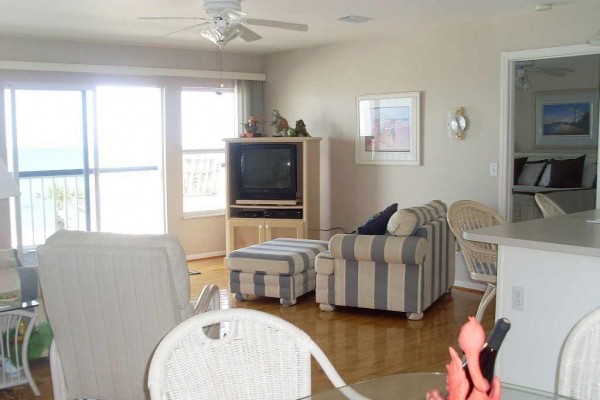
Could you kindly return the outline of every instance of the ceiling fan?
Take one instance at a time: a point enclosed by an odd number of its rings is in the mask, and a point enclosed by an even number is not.
[[[558,67],[541,67],[536,65],[534,61],[527,61],[523,62],[518,62],[515,69],[516,79],[516,86],[520,89],[527,91],[531,88],[531,83],[528,77],[528,73],[538,73],[555,77],[562,77],[570,73],[574,72],[574,70],[570,68]]]
[[[306,32],[308,28],[307,24],[302,24],[261,19],[249,18],[245,13],[241,12],[241,0],[204,0],[204,11],[207,17],[141,17],[138,19],[153,20],[190,20],[201,21],[198,23],[170,33],[165,36],[195,28],[199,28],[201,35],[209,40],[221,48],[235,38],[240,37],[247,42],[257,41],[263,37],[258,34],[243,24],[261,26]]]

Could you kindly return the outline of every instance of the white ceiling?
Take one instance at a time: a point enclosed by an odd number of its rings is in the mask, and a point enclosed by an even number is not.
[[[416,26],[453,22],[458,23],[474,19],[489,18],[506,14],[529,13],[533,15],[535,6],[543,0],[242,0],[242,9],[249,17],[309,24],[309,32],[297,32],[265,27],[252,26],[253,30],[264,37],[259,41],[248,43],[239,38],[228,44],[224,50],[253,54],[262,54],[283,50],[365,38],[382,35]],[[140,44],[167,47],[215,49],[214,45],[201,37],[197,30],[193,29],[164,37],[168,33],[193,25],[195,21],[157,21],[139,20],[138,17],[157,16],[203,16],[203,0],[0,0],[0,35],[39,37],[111,43]],[[335,19],[350,14],[371,17],[372,21],[362,24],[348,24]],[[554,8],[569,7],[571,3],[596,0],[548,0],[544,3],[555,3]]]

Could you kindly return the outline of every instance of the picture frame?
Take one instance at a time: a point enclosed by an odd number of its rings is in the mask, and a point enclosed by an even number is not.
[[[536,147],[586,147],[595,148],[598,143],[598,92],[591,90],[577,91],[543,92],[536,94],[536,115],[535,128],[536,132],[535,141]]]
[[[420,92],[406,92],[404,93],[396,93],[358,96],[356,100],[357,123],[355,140],[356,164],[395,165],[420,165]]]

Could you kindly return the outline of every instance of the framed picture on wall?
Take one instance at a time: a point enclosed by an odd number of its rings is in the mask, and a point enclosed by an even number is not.
[[[409,92],[375,95],[357,96],[357,124],[355,145],[356,153],[356,163],[361,164],[396,165],[420,165],[420,116],[419,112],[420,92]]]
[[[598,90],[593,90],[580,91],[543,92],[536,95],[536,147],[556,146],[567,147],[596,147],[598,142]]]

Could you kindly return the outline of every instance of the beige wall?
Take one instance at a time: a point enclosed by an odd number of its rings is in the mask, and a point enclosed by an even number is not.
[[[557,7],[551,12],[530,13],[491,20],[431,27],[391,34],[386,38],[323,46],[279,53],[265,57],[264,63],[267,80],[265,110],[276,108],[290,121],[303,118],[311,135],[323,137],[321,161],[321,229],[343,226],[348,231],[355,229],[364,219],[394,202],[398,202],[400,207],[419,205],[433,199],[441,199],[449,204],[460,199],[473,199],[497,209],[499,197],[499,178],[489,175],[489,164],[500,160],[500,57],[502,52],[580,44],[597,32],[600,4],[589,2]],[[356,95],[402,92],[421,91],[422,167],[357,165],[354,160],[355,112]],[[444,120],[448,111],[463,105],[470,125],[464,141],[451,140],[446,134]],[[461,257],[456,258],[456,285],[466,287],[483,288],[468,279]],[[321,238],[326,239],[331,235],[323,233]]]
[[[216,52],[138,46],[116,45],[0,37],[0,61],[24,61],[165,68],[207,70],[217,70]],[[223,215],[199,218],[183,219],[182,204],[182,185],[179,114],[179,87],[187,85],[192,86],[199,80],[187,79],[166,79],[159,77],[146,77],[137,80],[142,83],[157,84],[165,86],[166,108],[165,129],[166,135],[165,150],[166,203],[167,231],[178,235],[188,256],[196,256],[222,254],[225,249],[225,224]],[[109,77],[93,75],[60,73],[46,74],[35,72],[0,71],[0,90],[5,82],[18,81],[45,81],[50,74],[53,79],[66,82],[130,82],[135,78],[129,77]],[[262,68],[260,57],[226,53],[223,62],[224,71],[251,73],[260,73]],[[7,204],[0,204],[0,248],[10,247],[10,224]],[[0,112],[0,155],[4,158],[4,137],[2,116]]]
[[[466,24],[431,27],[391,34],[392,38],[384,38],[323,46],[273,54],[265,57],[264,64],[267,75],[266,110],[277,108],[289,120],[304,119],[311,135],[323,137],[322,153],[321,228],[341,226],[351,231],[368,216],[396,201],[402,207],[417,205],[433,199],[441,199],[448,203],[465,198],[477,200],[494,208],[498,206],[498,178],[489,175],[489,163],[499,161],[500,93],[500,58],[501,52],[583,43],[596,32],[600,7],[598,3],[587,2],[556,8],[551,12],[526,14]],[[357,165],[354,160],[355,100],[358,95],[418,91],[422,93],[422,167]],[[470,125],[464,141],[451,140],[446,134],[444,120],[448,110],[464,105]]]

